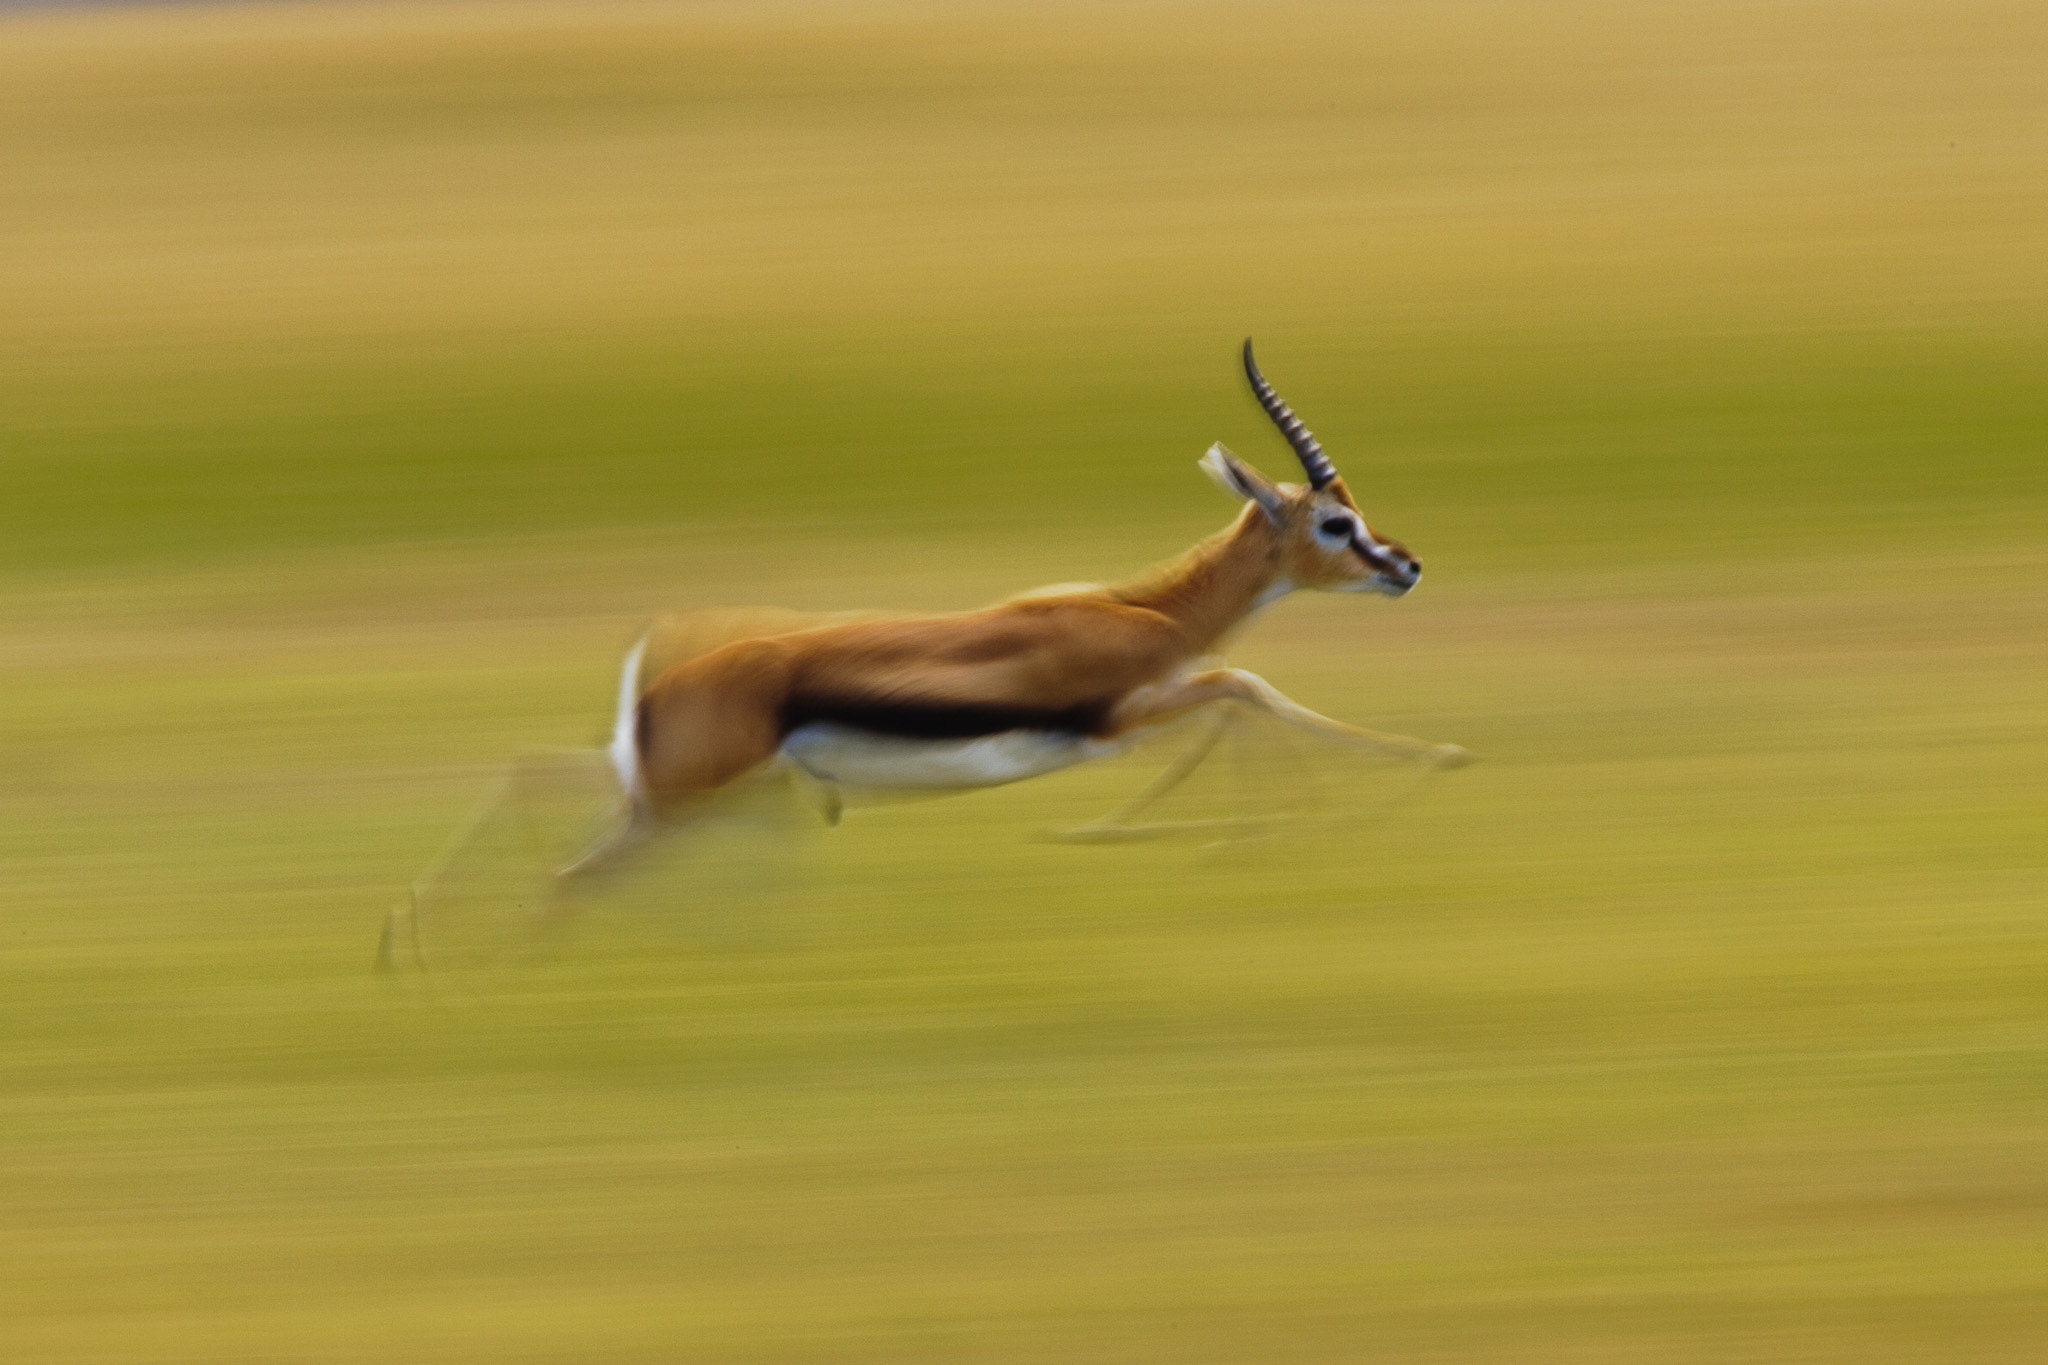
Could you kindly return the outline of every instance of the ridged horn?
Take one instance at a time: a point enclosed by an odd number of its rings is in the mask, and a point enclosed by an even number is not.
[[[1320,490],[1338,478],[1335,468],[1313,436],[1263,377],[1254,359],[1252,341],[1247,337],[1242,348],[1242,363],[1254,395],[1296,454],[1308,477],[1311,487]]]

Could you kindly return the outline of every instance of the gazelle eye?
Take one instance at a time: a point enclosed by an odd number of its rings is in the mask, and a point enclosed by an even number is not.
[[[1352,530],[1352,523],[1346,518],[1331,518],[1323,521],[1318,528],[1322,533],[1331,536],[1349,536]]]

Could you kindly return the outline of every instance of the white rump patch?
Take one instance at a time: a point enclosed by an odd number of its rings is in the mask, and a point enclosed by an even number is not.
[[[640,672],[649,637],[643,636],[627,654],[622,670],[614,732],[607,752],[628,801],[637,807],[642,801],[637,744],[637,710],[640,694]]]

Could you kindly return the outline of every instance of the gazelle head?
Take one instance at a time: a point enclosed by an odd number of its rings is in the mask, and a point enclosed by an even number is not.
[[[1228,492],[1257,505],[1279,536],[1280,571],[1292,587],[1332,591],[1375,592],[1398,598],[1418,583],[1422,566],[1405,547],[1370,528],[1342,479],[1311,434],[1258,371],[1249,338],[1242,349],[1242,364],[1255,396],[1293,449],[1309,480],[1306,485],[1276,483],[1217,443],[1200,462],[1205,471]]]

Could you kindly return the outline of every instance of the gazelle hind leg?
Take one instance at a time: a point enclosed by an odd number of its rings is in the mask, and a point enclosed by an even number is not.
[[[623,809],[613,826],[580,854],[556,870],[554,916],[567,909],[563,893],[584,887],[622,866],[666,828],[678,824],[722,790],[773,757],[780,737],[774,715],[763,699],[711,662],[687,665],[660,680],[645,696],[635,695],[644,642],[629,653],[622,676],[617,717],[607,754],[621,789]]]
[[[481,800],[471,816],[410,885],[405,898],[387,915],[375,963],[381,971],[400,967],[407,958],[419,968],[485,964],[514,949],[551,915],[554,902],[554,874],[565,843],[586,829],[596,813],[607,809],[615,791],[602,750],[580,749],[525,755],[513,761]]]
[[[382,974],[398,970],[401,951],[411,960],[410,965],[423,970],[428,966],[421,922],[439,887],[466,858],[488,828],[498,819],[517,786],[517,764],[499,777],[473,812],[430,863],[407,886],[405,897],[388,912],[381,931],[373,969]]]
[[[644,639],[629,652],[622,671],[614,729],[607,753],[623,798],[623,813],[615,825],[580,855],[559,869],[556,882],[565,887],[614,869],[670,822],[773,757],[780,737],[774,710],[747,673],[748,658],[696,660],[668,672],[642,695],[638,683],[647,643]]]
[[[635,851],[651,839],[657,830],[657,822],[641,802],[629,801],[624,810],[610,828],[578,856],[558,868],[554,874],[558,887],[594,878],[613,871]]]

